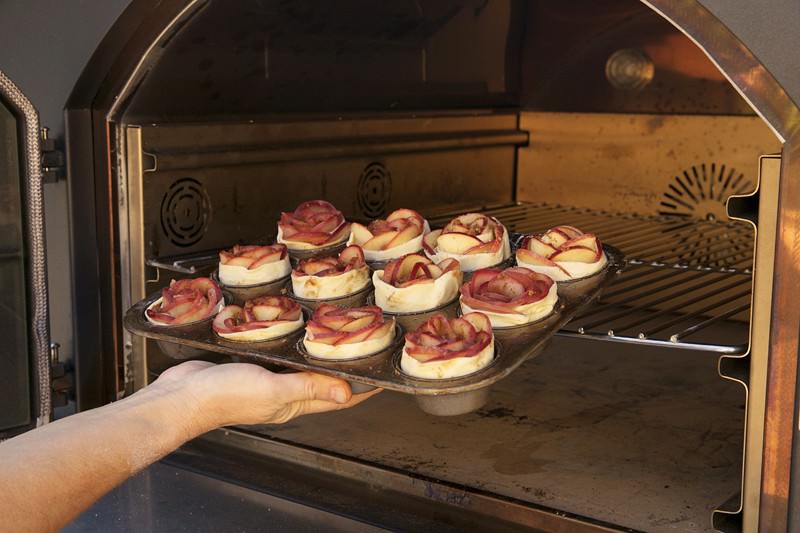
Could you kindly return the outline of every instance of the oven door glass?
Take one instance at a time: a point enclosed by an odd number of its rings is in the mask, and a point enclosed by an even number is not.
[[[38,145],[32,149],[25,141],[39,124],[35,111],[20,94],[8,89],[16,89],[0,71],[0,296],[0,417],[0,440],[20,433],[46,421],[49,417],[49,375],[46,350],[47,342],[40,334],[42,324],[47,330],[46,293],[42,298],[36,295],[47,292],[41,280],[44,265],[40,260],[34,269],[34,256],[31,252],[33,231],[41,230],[41,196],[29,194],[31,190],[41,190],[38,155]],[[40,234],[36,239],[36,249],[41,251],[43,241]],[[32,278],[40,279],[34,292]],[[35,174],[37,189],[30,186],[34,182],[31,174]],[[20,102],[25,102],[26,108],[20,108]],[[32,205],[31,196],[37,196]]]

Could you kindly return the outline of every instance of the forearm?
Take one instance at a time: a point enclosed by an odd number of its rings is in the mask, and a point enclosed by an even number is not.
[[[55,530],[63,526],[82,510],[128,477],[195,436],[213,428],[214,422],[204,419],[202,410],[194,404],[190,395],[176,388],[142,390],[129,398],[100,408],[75,415],[48,425],[30,434],[25,434],[0,444],[0,515],[7,524],[14,524],[17,530]]]

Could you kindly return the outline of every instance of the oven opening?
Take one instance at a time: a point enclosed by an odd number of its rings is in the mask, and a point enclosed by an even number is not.
[[[590,529],[617,528],[652,531],[707,531],[717,509],[716,525],[739,520],[742,490],[758,493],[757,462],[744,465],[749,443],[744,429],[755,420],[746,389],[754,365],[763,364],[768,314],[753,289],[755,275],[770,276],[769,245],[756,247],[756,232],[767,244],[776,229],[765,214],[775,207],[780,161],[780,142],[694,42],[639,1],[589,2],[363,2],[304,4],[247,1],[237,5],[211,0],[188,5],[154,42],[109,112],[117,158],[113,171],[122,188],[118,213],[122,308],[126,308],[178,277],[208,274],[216,267],[217,252],[234,244],[272,242],[279,215],[310,199],[328,199],[352,220],[369,221],[402,206],[417,209],[438,228],[458,214],[475,211],[495,216],[514,233],[540,232],[557,225],[573,225],[624,251],[628,265],[595,303],[565,327],[545,351],[493,386],[489,402],[477,411],[451,418],[423,414],[410,395],[387,391],[354,410],[296,420],[282,426],[238,428],[212,434],[201,444],[289,465],[313,479],[321,477],[377,494],[383,491],[434,503],[453,525],[500,516],[512,526],[555,527],[551,519],[572,521]],[[136,389],[175,361],[152,342],[126,334],[121,367],[127,389]],[[209,352],[208,360],[227,360]]]

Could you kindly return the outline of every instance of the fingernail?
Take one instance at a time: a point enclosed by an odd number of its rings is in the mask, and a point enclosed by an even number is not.
[[[345,403],[347,400],[346,393],[343,389],[338,387],[331,388],[331,399],[337,403]]]

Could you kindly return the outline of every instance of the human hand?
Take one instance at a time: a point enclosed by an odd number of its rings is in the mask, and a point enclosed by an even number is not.
[[[353,406],[378,393],[381,389],[353,396],[348,384],[340,379],[307,372],[276,374],[256,365],[245,363],[216,364],[200,361],[189,361],[168,369],[145,390],[179,391],[179,397],[188,403],[187,412],[197,413],[197,423],[209,429],[227,425],[248,424],[284,423],[298,416],[343,409]]]

